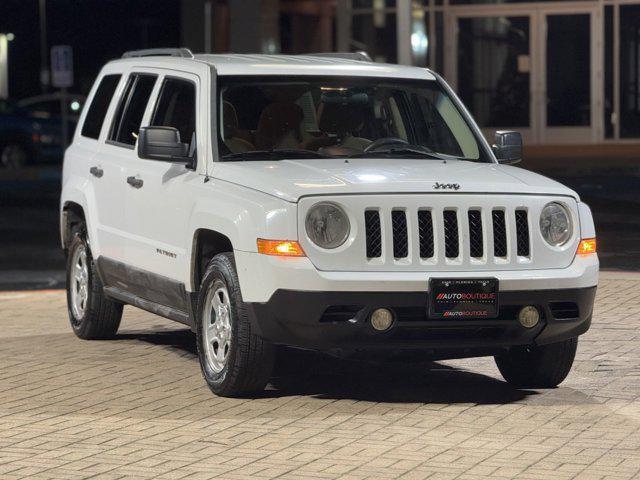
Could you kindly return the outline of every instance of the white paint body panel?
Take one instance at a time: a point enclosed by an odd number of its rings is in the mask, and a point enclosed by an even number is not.
[[[559,183],[537,174],[518,168],[498,164],[451,160],[447,161],[414,159],[372,159],[362,158],[345,160],[337,159],[318,159],[216,163],[212,175],[230,182],[264,192],[291,202],[297,202],[302,196],[315,195],[371,194],[419,193],[433,192],[435,183],[458,183],[461,187],[459,193],[479,193],[552,194],[579,198],[576,193]]]
[[[518,168],[489,163],[455,161],[379,159],[326,159],[224,163],[216,162],[217,149],[211,129],[216,120],[212,90],[216,75],[330,75],[386,77],[436,80],[427,69],[314,57],[199,55],[194,59],[163,57],[131,58],[111,62],[104,67],[86,102],[90,105],[96,87],[104,74],[119,73],[123,75],[107,113],[99,140],[82,137],[79,128],[65,156],[61,209],[69,202],[77,203],[85,212],[89,240],[94,257],[105,256],[184,284],[187,291],[198,289],[193,280],[194,238],[200,229],[212,230],[227,236],[233,245],[244,301],[266,302],[277,289],[316,291],[426,291],[429,278],[441,276],[460,278],[481,275],[499,278],[502,290],[526,290],[591,287],[597,284],[598,264],[597,255],[575,256],[578,239],[596,236],[591,213],[574,192],[556,182]],[[440,262],[436,265],[414,260],[404,265],[385,260],[382,265],[363,264],[361,245],[359,217],[365,205],[377,205],[383,208],[435,206],[491,208],[498,201],[531,209],[530,222],[533,252],[530,263],[514,257],[501,265],[488,257],[484,264]],[[104,143],[128,72],[145,71],[188,78],[198,83],[197,170],[190,171],[179,165],[137,159],[136,151]],[[333,252],[321,252],[309,242],[301,228],[307,207],[319,199],[343,202],[352,217],[353,229],[349,247]],[[572,213],[577,228],[567,247],[559,252],[545,251],[534,225],[541,205],[552,199],[563,201]],[[309,258],[276,258],[257,254],[256,238],[300,240]],[[434,182],[461,184],[459,191],[434,193]],[[145,181],[143,189],[135,190],[126,183],[126,177],[137,175]],[[105,173],[99,180],[88,173],[91,166],[101,166]],[[146,125],[151,114],[149,106],[141,124]],[[174,253],[174,257],[156,253],[159,249]],[[155,103],[157,84],[149,104]]]

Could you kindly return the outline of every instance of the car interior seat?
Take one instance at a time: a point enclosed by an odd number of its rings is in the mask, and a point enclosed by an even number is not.
[[[257,149],[275,149],[298,148],[302,140],[300,129],[304,116],[302,108],[293,102],[275,102],[266,106],[261,113],[255,135]]]
[[[243,133],[239,128],[238,117],[235,107],[229,101],[223,101],[223,125],[224,143],[232,153],[243,153],[243,152],[255,150],[254,145],[244,137]]]

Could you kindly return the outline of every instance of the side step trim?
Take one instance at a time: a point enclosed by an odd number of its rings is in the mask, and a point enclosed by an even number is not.
[[[118,288],[110,286],[103,287],[105,295],[111,298],[147,311],[170,319],[186,325],[192,327],[192,324],[188,313],[174,308],[165,306],[142,298]]]

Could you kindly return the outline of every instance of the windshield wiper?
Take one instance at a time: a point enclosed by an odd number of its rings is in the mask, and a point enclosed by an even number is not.
[[[331,157],[311,150],[299,149],[273,149],[269,150],[257,150],[227,154],[222,156],[223,161],[243,160],[256,159],[255,157],[259,157],[266,160],[271,160],[291,158],[331,158]]]
[[[381,156],[395,156],[399,154],[402,155],[418,156],[424,158],[442,160],[446,158],[434,152],[431,152],[418,147],[406,146],[400,146],[385,149],[381,149],[349,155],[350,158],[357,158]]]

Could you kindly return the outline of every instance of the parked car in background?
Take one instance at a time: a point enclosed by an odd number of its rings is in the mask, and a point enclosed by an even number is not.
[[[28,98],[18,101],[0,101],[0,165],[5,168],[19,169],[31,164],[52,163],[58,163],[62,161],[64,149],[63,142],[62,93],[53,93]],[[66,102],[67,106],[67,125],[68,139],[72,138],[79,115],[85,100],[84,96],[73,94],[67,94]]]

